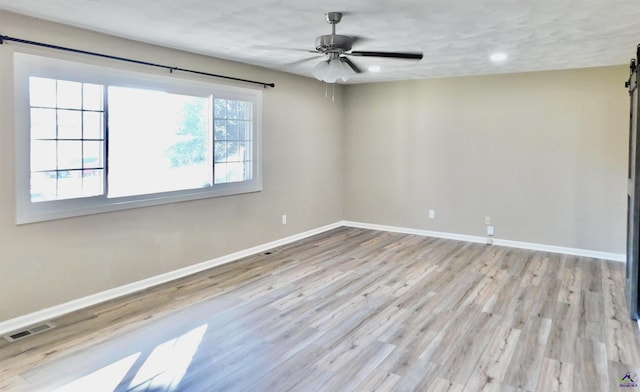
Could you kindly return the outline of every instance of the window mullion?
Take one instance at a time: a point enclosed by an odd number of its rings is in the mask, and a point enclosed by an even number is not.
[[[104,168],[103,185],[103,194],[102,196],[106,199],[109,193],[109,180],[108,182],[109,174],[109,126],[108,128],[109,120],[108,122],[109,114],[108,95],[109,85],[103,85],[103,138],[104,142],[103,149],[103,163],[102,167]]]
[[[208,154],[207,163],[209,167],[209,183],[212,188],[215,184],[215,116],[214,99],[215,99],[213,95],[209,95],[209,111],[210,115],[209,118],[208,131],[209,133],[207,143],[208,150]]]
[[[55,86],[56,84],[55,114],[56,113],[56,146],[55,152],[56,151],[55,157],[56,161],[56,183],[55,181],[56,187],[56,199],[60,196],[60,182],[59,184],[60,177],[60,169],[59,165],[60,159],[59,147],[60,129],[59,109],[58,94],[59,83],[56,79]]]

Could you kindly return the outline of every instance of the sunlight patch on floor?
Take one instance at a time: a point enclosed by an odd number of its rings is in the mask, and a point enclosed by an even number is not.
[[[77,392],[79,391],[110,392],[114,391],[138,358],[141,353],[139,352],[123,359],[111,364],[55,390],[53,392]]]
[[[176,389],[184,376],[200,344],[209,325],[205,324],[188,332],[181,336],[166,342],[156,347],[142,366],[131,383],[129,389],[136,390],[142,387],[142,390],[153,390],[158,389],[168,391]]]
[[[105,392],[111,392],[117,390],[133,391],[144,390],[154,390],[171,391],[176,390],[187,371],[209,325],[205,324],[177,337],[160,344],[153,349],[146,359],[143,354],[144,350],[131,355],[103,367],[85,376],[71,382],[55,390],[54,392],[76,392],[80,391]],[[121,384],[125,380],[129,379],[134,373],[135,375],[130,383]]]

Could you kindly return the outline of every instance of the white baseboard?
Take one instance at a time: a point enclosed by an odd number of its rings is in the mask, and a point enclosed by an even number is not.
[[[486,243],[486,239],[482,237],[449,233],[429,231],[425,230],[411,228],[401,227],[367,223],[348,221],[341,222],[343,226],[366,229],[399,233],[447,239],[477,243]]]
[[[65,314],[165,283],[243,258],[322,233],[342,226],[417,235],[477,243],[487,243],[487,237],[465,235],[375,224],[347,221],[342,221],[284,238],[187,267],[121,286],[11,319],[0,322],[0,336],[23,328],[59,317]],[[573,255],[624,262],[626,258],[625,254],[620,254],[545,245],[541,244],[504,240],[493,238],[493,244],[495,245]]]
[[[525,242],[514,241],[495,238],[492,238],[493,245],[524,249],[541,251],[593,258],[622,262],[626,262],[626,255],[622,254],[556,246]],[[340,222],[344,226],[375,230],[401,233],[447,239],[487,244],[487,237],[464,235],[441,232],[437,232],[410,228],[346,221]]]
[[[65,314],[123,296],[190,275],[218,266],[228,263],[284,245],[322,233],[342,226],[341,222],[332,224],[264,244],[207,261],[142,280],[104,291],[18,317],[0,322],[0,336],[23,328],[59,317]]]

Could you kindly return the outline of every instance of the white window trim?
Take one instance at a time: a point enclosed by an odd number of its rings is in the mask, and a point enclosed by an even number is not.
[[[21,224],[65,218],[141,207],[262,191],[262,90],[220,85],[206,82],[180,78],[173,74],[169,76],[154,75],[116,68],[58,59],[18,52],[14,52],[13,67],[14,71],[16,170],[16,223]],[[105,195],[93,197],[32,203],[30,187],[30,126],[29,103],[29,76],[36,76],[89,83],[110,84],[127,87],[157,89],[174,93],[193,94],[211,94],[216,98],[242,99],[253,102],[254,117],[253,152],[253,179],[248,181],[219,184],[204,188],[108,199]]]

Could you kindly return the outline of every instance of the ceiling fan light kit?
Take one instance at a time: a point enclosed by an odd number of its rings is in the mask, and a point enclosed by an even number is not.
[[[333,58],[326,61],[322,61],[315,66],[312,71],[313,76],[317,79],[329,83],[334,83],[339,80],[345,82],[351,77],[356,74],[356,71],[347,63],[338,58]]]

